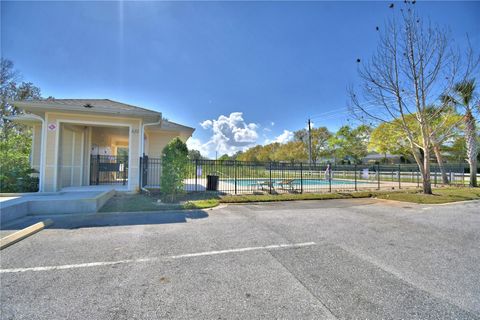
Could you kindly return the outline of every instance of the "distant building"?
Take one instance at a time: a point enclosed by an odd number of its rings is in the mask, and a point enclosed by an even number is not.
[[[383,154],[375,153],[371,153],[366,156],[362,159],[362,163],[365,164],[372,164],[376,163],[389,164],[395,164],[411,162],[402,155]]]

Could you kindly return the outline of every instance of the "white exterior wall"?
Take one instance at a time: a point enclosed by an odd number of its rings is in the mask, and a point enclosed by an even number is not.
[[[30,159],[31,160],[30,164],[32,168],[38,171],[40,171],[41,159],[41,150],[42,128],[42,124],[40,123],[32,126],[32,145]]]

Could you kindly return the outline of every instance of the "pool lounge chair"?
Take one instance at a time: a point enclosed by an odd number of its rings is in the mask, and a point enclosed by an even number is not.
[[[265,190],[265,188],[268,188],[268,190],[272,189],[273,191],[274,187],[274,182],[272,181],[258,181],[257,184],[257,189],[260,189]]]
[[[287,190],[294,191],[295,189],[293,182],[296,180],[294,179],[286,179],[281,181],[277,184],[279,184],[281,189]]]

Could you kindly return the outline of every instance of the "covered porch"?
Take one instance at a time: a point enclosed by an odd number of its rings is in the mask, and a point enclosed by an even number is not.
[[[58,187],[60,191],[71,187],[91,186],[108,185],[115,186],[119,185],[128,187],[129,175],[129,127],[111,126],[88,125],[69,123],[61,123],[59,130],[58,163]]]
[[[35,114],[23,114],[11,119],[31,128],[32,143],[30,158],[30,164],[39,178],[39,191],[44,192],[105,190],[132,191],[138,189],[138,162],[140,152],[143,148],[142,142],[138,137],[141,126],[139,122],[135,123],[121,122],[95,121],[70,119],[69,115],[46,115],[47,121]]]

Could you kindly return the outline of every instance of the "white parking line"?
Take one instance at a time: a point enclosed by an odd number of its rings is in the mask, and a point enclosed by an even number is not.
[[[173,259],[183,258],[203,256],[223,254],[230,253],[244,252],[248,251],[261,250],[275,249],[288,248],[297,247],[310,246],[316,244],[313,242],[305,242],[307,243],[288,244],[272,245],[260,247],[250,247],[234,249],[215,251],[204,252],[196,253],[185,254],[173,256],[169,257]]]
[[[45,271],[62,270],[67,269],[82,268],[100,266],[105,266],[112,265],[129,263],[136,262],[136,260],[118,260],[120,261],[101,262],[97,262],[67,265],[51,266],[36,267],[24,268],[4,269],[0,269],[0,273],[14,273],[32,271]]]
[[[193,253],[163,257],[163,258],[156,257],[148,258],[131,259],[114,261],[96,262],[76,264],[52,266],[33,267],[25,268],[0,269],[0,273],[13,273],[47,271],[48,271],[94,267],[99,266],[105,266],[123,264],[131,263],[148,262],[164,259],[176,259],[196,257],[214,255],[234,253],[263,250],[268,250],[290,248],[296,248],[315,245],[315,242],[307,242],[303,243],[285,244],[241,248],[224,250]]]

